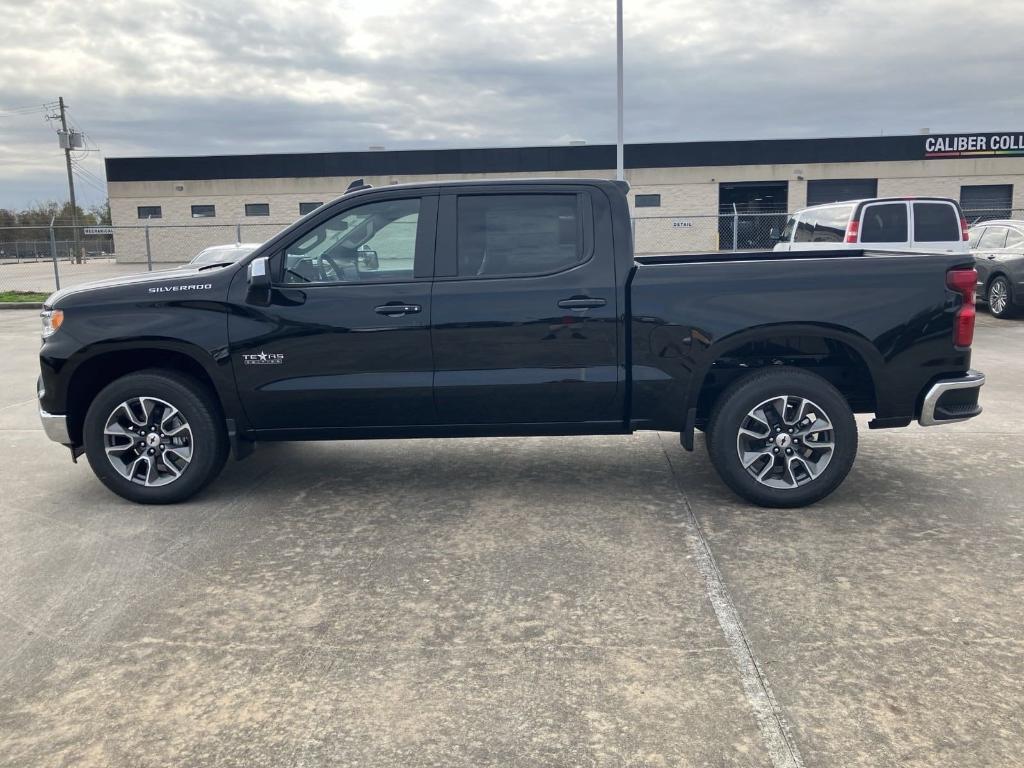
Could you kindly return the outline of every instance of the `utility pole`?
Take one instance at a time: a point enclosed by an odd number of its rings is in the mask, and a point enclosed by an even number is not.
[[[67,125],[64,100],[62,95],[59,99],[59,115],[63,132],[67,139],[67,144],[64,148],[65,153],[71,210],[74,245],[74,255],[75,263],[82,263],[83,257],[80,240],[80,233],[78,227],[77,211],[72,166],[70,136]]]
[[[619,181],[624,179],[624,137],[623,114],[623,0],[616,0],[617,44],[617,116],[616,177]]]

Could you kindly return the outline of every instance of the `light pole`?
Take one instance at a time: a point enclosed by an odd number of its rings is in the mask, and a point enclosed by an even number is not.
[[[624,181],[624,139],[623,116],[623,0],[616,0],[617,48],[617,134],[616,157],[616,178]]]

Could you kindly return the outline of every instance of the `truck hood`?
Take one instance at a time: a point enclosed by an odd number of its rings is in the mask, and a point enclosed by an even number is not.
[[[119,288],[133,285],[158,284],[150,287],[166,287],[172,291],[178,286],[195,284],[201,281],[195,279],[201,275],[205,284],[209,282],[206,278],[220,273],[226,267],[216,268],[187,265],[183,267],[114,277],[81,284],[59,290],[50,295],[44,303],[46,308],[54,308],[63,300],[72,295],[112,288]]]

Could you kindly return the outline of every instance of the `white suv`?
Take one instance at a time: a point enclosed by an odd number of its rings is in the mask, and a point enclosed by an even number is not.
[[[803,209],[788,218],[779,241],[772,250],[783,251],[858,249],[927,252],[965,253],[969,251],[967,224],[957,203],[949,198],[876,198],[819,205]]]

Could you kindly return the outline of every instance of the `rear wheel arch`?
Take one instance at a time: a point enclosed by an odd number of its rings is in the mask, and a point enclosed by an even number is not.
[[[803,369],[816,373],[838,389],[856,412],[874,412],[878,402],[878,389],[884,363],[880,354],[867,339],[843,329],[792,324],[785,324],[748,330],[722,340],[710,348],[707,361],[694,377],[688,400],[689,408],[696,408],[696,426],[705,425],[718,398],[737,378],[753,370],[784,366]]]

